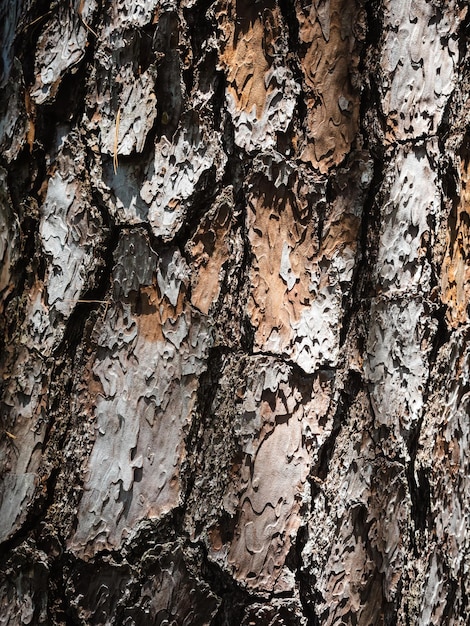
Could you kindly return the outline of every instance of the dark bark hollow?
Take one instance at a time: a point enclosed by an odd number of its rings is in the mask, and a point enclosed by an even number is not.
[[[469,14],[466,0],[74,0],[70,1],[17,0],[1,4],[0,127],[0,288],[2,397],[0,411],[0,611],[2,624],[243,625],[465,625],[470,610],[469,501],[470,286]]]

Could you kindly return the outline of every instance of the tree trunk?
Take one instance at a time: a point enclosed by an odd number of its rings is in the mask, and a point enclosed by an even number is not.
[[[466,0],[73,0],[12,0],[1,5],[2,49],[0,111],[0,286],[2,395],[0,445],[1,624],[200,625],[466,625],[470,609],[469,501],[470,293],[470,89],[469,14]]]

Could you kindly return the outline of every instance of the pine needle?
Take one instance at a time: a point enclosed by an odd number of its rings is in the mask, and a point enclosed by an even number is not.
[[[54,12],[50,9],[49,11],[42,15],[38,17],[28,24],[27,24],[20,30],[20,34],[23,33],[31,28],[36,24],[42,20],[46,18]]]
[[[88,30],[93,34],[96,39],[98,39],[98,35],[97,34],[86,22],[82,16],[83,11],[85,3],[85,0],[81,0],[80,3],[79,7],[77,8],[77,12],[82,23],[85,27]]]
[[[118,144],[119,126],[120,122],[121,108],[119,108],[117,112],[116,118],[115,131],[114,143],[113,158],[114,174],[117,175],[118,163]]]
[[[87,29],[93,34],[96,39],[98,39],[98,35],[86,22],[81,15],[79,16],[82,23],[85,27]]]

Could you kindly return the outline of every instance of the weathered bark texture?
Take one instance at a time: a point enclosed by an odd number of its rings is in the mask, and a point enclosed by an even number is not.
[[[0,96],[0,286],[2,399],[0,429],[0,624],[293,626],[298,625],[466,625],[470,609],[470,317],[470,13],[464,0],[4,0],[0,10],[2,41]]]

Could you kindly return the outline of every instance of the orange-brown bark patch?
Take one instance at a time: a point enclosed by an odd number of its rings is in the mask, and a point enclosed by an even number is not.
[[[362,18],[356,2],[348,0],[331,0],[317,8],[313,2],[304,10],[299,2],[296,7],[300,39],[306,46],[306,51],[301,58],[301,62],[306,92],[307,113],[306,128],[307,142],[301,154],[302,159],[311,163],[323,172],[340,163],[348,152],[358,129],[360,99],[358,90],[352,84],[352,76],[359,62],[359,51],[353,30],[354,24]]]
[[[230,3],[226,15],[219,15],[223,22],[223,29],[225,33],[226,45],[220,58],[220,62],[225,69],[227,74],[228,92],[233,96],[237,109],[249,112],[255,107],[257,119],[260,119],[264,110],[268,91],[266,84],[266,74],[272,64],[269,53],[275,39],[279,36],[280,26],[279,8],[266,9],[262,15],[251,0],[247,2],[236,2]]]
[[[215,216],[204,219],[190,244],[189,250],[194,264],[195,271],[193,275],[191,303],[203,313],[207,314],[220,293],[221,270],[229,257],[229,247],[227,239],[231,230],[231,214],[228,206],[224,204],[216,210]]]
[[[276,327],[287,343],[291,333],[291,321],[299,319],[304,306],[308,306],[312,295],[309,288],[310,275],[308,271],[318,251],[318,244],[314,227],[314,219],[308,220],[306,226],[296,220],[294,204],[295,200],[286,191],[273,194],[267,184],[260,189],[260,195],[251,198],[248,217],[250,242],[254,256],[253,271],[251,281],[253,286],[248,309],[253,324],[258,330],[258,343],[264,343]],[[280,271],[283,256],[288,256],[290,264],[290,284],[286,282],[287,276],[282,277]]]
[[[441,281],[442,301],[448,306],[446,315],[449,325],[455,328],[468,321],[468,307],[470,291],[470,267],[469,262],[470,248],[470,164],[466,159],[462,164],[460,173],[461,179],[461,187],[460,200],[456,209],[451,212],[447,233],[447,247],[442,269]]]
[[[360,219],[340,203],[330,211],[320,234],[316,222],[316,206],[308,207],[308,215],[300,219],[294,195],[282,187],[277,190],[266,180],[262,178],[257,185],[259,195],[251,195],[248,213],[249,237],[254,258],[251,279],[252,288],[248,311],[256,331],[256,342],[262,346],[274,332],[278,332],[281,345],[287,346],[291,338],[293,326],[311,306],[319,291],[328,286],[335,276],[335,270],[328,271],[333,259],[338,255],[343,257],[345,263],[353,262],[353,255],[356,248]]]

